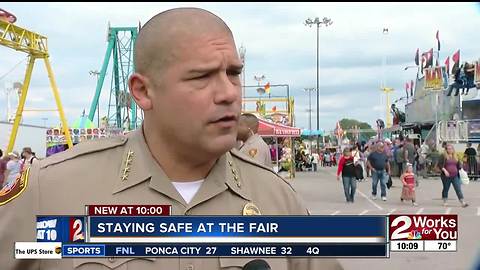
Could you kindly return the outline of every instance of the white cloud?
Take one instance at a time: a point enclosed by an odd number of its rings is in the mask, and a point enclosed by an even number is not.
[[[295,98],[297,124],[308,126],[308,97],[302,88],[316,86],[316,29],[303,26],[306,17],[329,17],[334,21],[332,26],[320,29],[320,109],[321,127],[331,130],[338,119],[344,117],[355,118],[372,123],[376,119],[385,115],[384,100],[379,88],[382,75],[381,58],[387,54],[386,80],[388,85],[397,89],[392,95],[392,100],[403,96],[403,83],[415,77],[415,70],[403,71],[404,66],[413,64],[415,49],[425,51],[436,45],[435,32],[439,29],[442,44],[441,61],[457,49],[461,49],[462,60],[478,59],[478,37],[471,33],[476,33],[480,20],[479,12],[474,3],[362,3],[37,3],[4,3],[2,7],[15,14],[18,19],[17,25],[31,29],[48,37],[52,65],[68,119],[72,122],[84,109],[88,112],[95,87],[95,80],[88,74],[89,70],[100,69],[106,49],[106,34],[108,21],[113,26],[136,26],[140,20],[143,24],[158,12],[178,6],[193,6],[206,8],[223,18],[232,29],[238,47],[242,42],[247,49],[246,80],[248,85],[256,84],[253,75],[265,74],[272,84],[289,84],[291,93]],[[32,79],[29,101],[32,106],[51,107],[54,103],[43,63],[37,63]],[[17,63],[25,58],[24,54],[0,47],[0,78]],[[4,83],[23,79],[26,64],[22,64],[0,82],[0,109],[6,105],[3,94]],[[102,96],[101,115],[105,114],[108,104],[109,80],[106,80]],[[40,114],[25,118],[42,122]],[[316,114],[316,96],[312,95],[312,108]],[[384,27],[389,27],[389,33],[386,37],[381,32]],[[31,16],[33,9],[39,16]]]
[[[380,105],[376,105],[378,106],[375,106],[371,109],[374,111],[379,112],[383,112],[385,111],[385,107]]]

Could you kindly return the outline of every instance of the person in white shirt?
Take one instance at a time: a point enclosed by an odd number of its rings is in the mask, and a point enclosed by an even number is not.
[[[312,157],[313,171],[316,172],[318,167],[319,160],[319,156],[317,152],[315,150],[312,154]]]
[[[19,158],[19,154],[15,151],[8,153],[9,160],[6,165],[5,176],[4,180],[5,179],[3,187],[10,186],[8,187],[12,186],[20,174],[21,170],[21,163]]]

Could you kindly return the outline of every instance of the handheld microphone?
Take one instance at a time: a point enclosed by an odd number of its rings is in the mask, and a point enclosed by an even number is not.
[[[251,261],[245,265],[242,269],[245,270],[271,270],[271,268],[269,264],[264,260],[260,259],[256,259],[252,261]]]

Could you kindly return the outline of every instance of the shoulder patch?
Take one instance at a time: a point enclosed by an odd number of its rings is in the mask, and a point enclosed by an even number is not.
[[[128,138],[125,136],[118,137],[105,139],[99,139],[90,141],[86,141],[76,145],[72,148],[60,153],[58,153],[40,161],[40,168],[44,168],[56,164],[84,155],[101,151],[123,145],[127,142]]]
[[[248,155],[239,151],[235,149],[231,149],[233,150],[230,150],[230,154],[235,157],[241,159],[241,160],[256,166],[272,172],[272,173],[276,174],[272,169],[267,167],[262,164],[261,164],[250,158],[250,154]]]
[[[289,181],[285,179],[279,175],[271,168],[267,167],[262,164],[258,163],[254,160],[249,158],[249,156],[235,149],[231,149],[233,150],[230,150],[230,154],[234,157],[239,159],[245,162],[260,168],[268,171],[275,175],[277,177],[284,181],[285,183],[289,185],[291,189],[295,191],[295,190]]]
[[[11,201],[20,195],[26,188],[28,183],[28,179],[30,170],[30,167],[28,167],[20,174],[18,176],[14,181],[5,185],[0,191],[0,206],[5,204]]]
[[[258,151],[257,149],[250,149],[248,152],[249,156],[251,156],[253,159],[255,157]]]

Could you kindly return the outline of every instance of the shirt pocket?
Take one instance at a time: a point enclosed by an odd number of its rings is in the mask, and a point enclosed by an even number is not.
[[[251,261],[258,259],[260,259],[266,261],[269,265],[271,269],[276,270],[288,270],[288,261],[285,257],[279,258],[235,258],[229,257],[231,258],[219,258],[221,270],[237,270],[242,269],[245,265]]]
[[[113,269],[117,270],[140,269],[154,269],[154,264],[155,258],[115,258],[112,257],[108,258],[91,258],[73,259],[73,265],[74,269],[79,270],[104,270]]]

